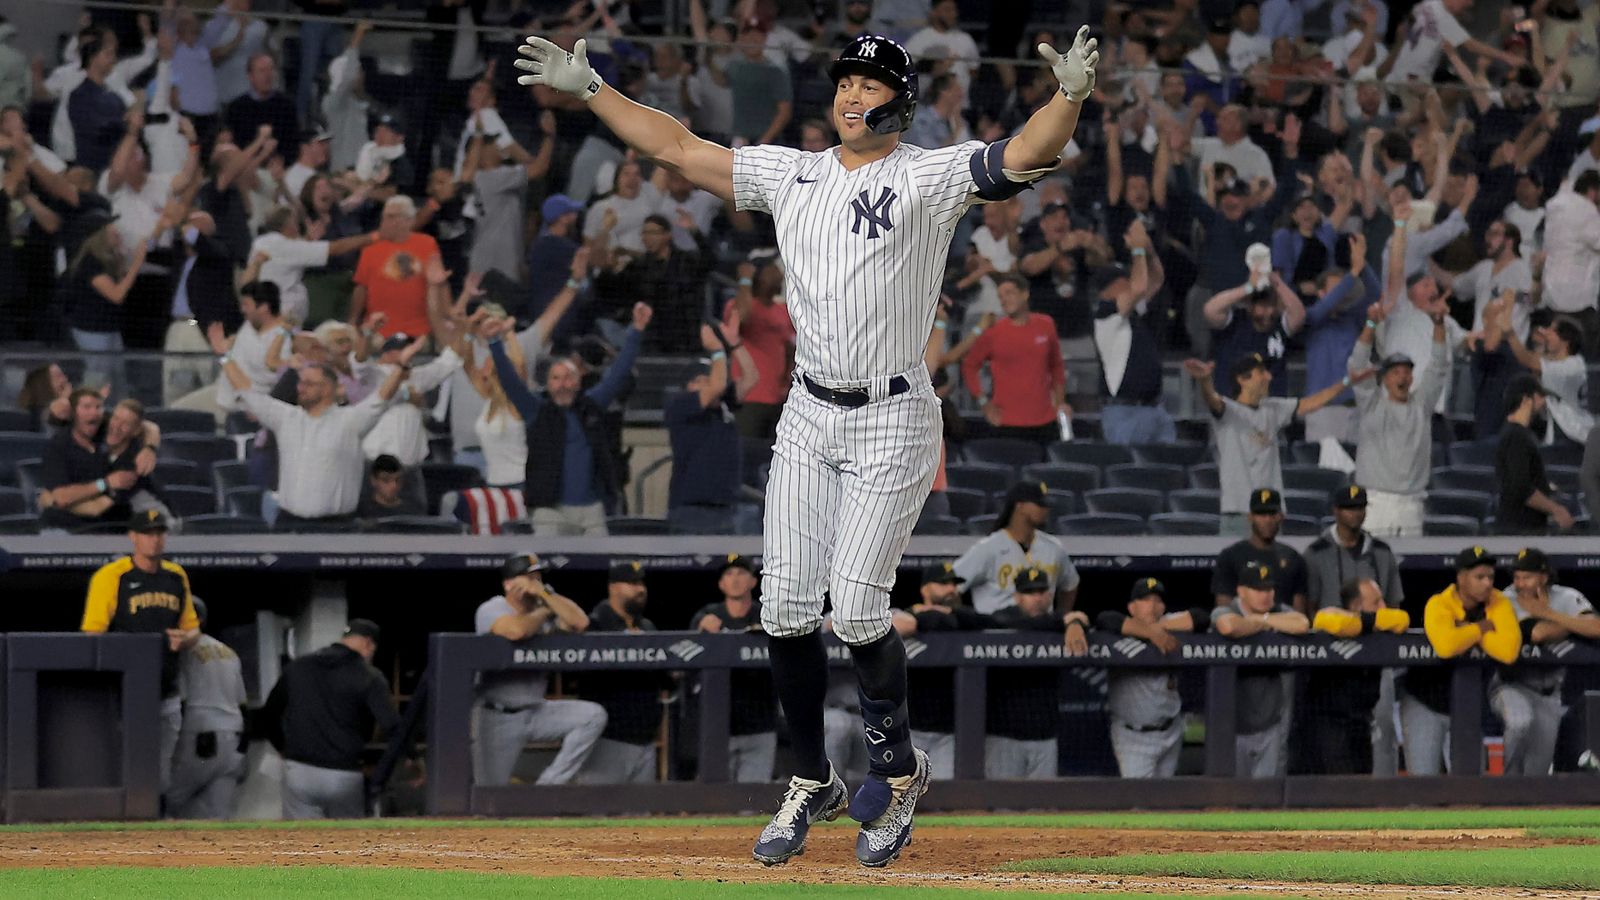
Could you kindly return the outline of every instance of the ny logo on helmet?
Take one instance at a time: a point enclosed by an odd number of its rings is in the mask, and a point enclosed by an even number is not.
[[[889,206],[897,198],[895,193],[890,187],[883,187],[877,199],[872,201],[867,190],[862,190],[856,199],[850,203],[855,214],[851,230],[852,234],[859,234],[864,221],[868,226],[868,240],[880,238],[879,229],[889,231],[894,227],[889,217]]]
[[[871,58],[875,57],[879,45],[873,41],[869,41],[862,44],[859,50],[859,56],[866,58]]]

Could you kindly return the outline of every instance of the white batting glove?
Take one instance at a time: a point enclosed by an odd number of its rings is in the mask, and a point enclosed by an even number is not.
[[[575,95],[586,101],[592,99],[603,85],[603,80],[592,68],[586,56],[586,40],[580,38],[576,43],[573,52],[569,53],[547,39],[535,35],[527,37],[524,44],[517,47],[523,58],[516,59],[513,65],[531,74],[518,76],[518,84],[526,86],[543,84],[555,90]]]
[[[1093,92],[1096,82],[1095,68],[1099,61],[1098,40],[1089,37],[1089,26],[1085,25],[1078,30],[1071,47],[1065,54],[1058,53],[1050,44],[1040,43],[1037,48],[1038,52],[1051,67],[1064,95],[1070,100],[1081,103]]]

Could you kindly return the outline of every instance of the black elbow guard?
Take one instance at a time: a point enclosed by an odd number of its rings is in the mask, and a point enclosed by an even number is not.
[[[995,142],[973,152],[969,163],[971,175],[979,198],[991,202],[1009,199],[1032,187],[1032,181],[1052,171],[1057,167],[1012,173],[1019,177],[1015,180],[1008,176],[1003,164],[1004,151],[1011,137]]]

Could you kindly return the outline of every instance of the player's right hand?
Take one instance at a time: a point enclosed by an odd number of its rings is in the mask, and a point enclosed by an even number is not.
[[[588,100],[596,94],[603,82],[587,60],[586,40],[579,38],[570,54],[542,36],[530,35],[518,49],[523,58],[516,59],[513,65],[531,74],[519,76],[518,83],[525,86],[541,85]]]

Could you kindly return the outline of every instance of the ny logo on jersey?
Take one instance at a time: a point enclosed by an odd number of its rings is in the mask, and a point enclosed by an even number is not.
[[[852,234],[859,234],[864,221],[868,226],[867,239],[876,239],[880,238],[879,227],[888,232],[894,227],[889,217],[889,205],[898,197],[890,187],[883,187],[876,201],[870,200],[868,190],[862,190],[851,204],[855,214],[851,230]]]

